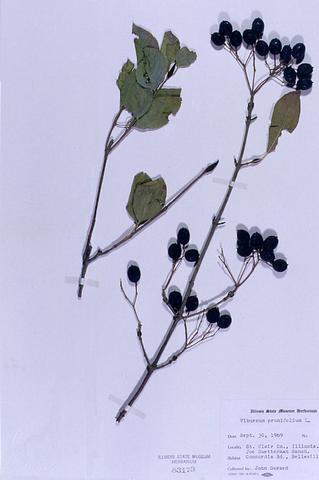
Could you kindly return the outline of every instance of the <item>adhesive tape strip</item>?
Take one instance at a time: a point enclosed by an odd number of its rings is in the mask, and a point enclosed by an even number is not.
[[[228,184],[232,187],[233,187],[246,190],[247,189],[247,185],[246,183],[238,182],[228,182],[230,181],[224,178],[215,177],[211,180],[215,183],[224,185],[228,185]]]
[[[79,281],[78,277],[72,276],[65,276],[64,279],[65,283],[70,284],[76,284],[81,283],[79,284],[82,285],[86,284],[85,285],[94,287],[98,288],[100,286],[100,282],[96,280],[91,279],[81,278],[80,283]]]
[[[125,409],[128,412],[126,413],[131,413],[142,419],[146,418],[146,414],[140,410],[126,404]],[[113,394],[109,394],[108,399],[114,403],[120,406],[122,406],[124,402]]]

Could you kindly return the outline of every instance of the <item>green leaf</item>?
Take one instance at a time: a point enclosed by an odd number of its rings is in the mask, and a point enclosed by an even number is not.
[[[166,71],[168,71],[171,64],[175,61],[177,52],[180,50],[180,43],[178,39],[171,31],[167,31],[164,35],[161,47],[161,51],[164,56],[166,60]]]
[[[133,180],[129,197],[126,209],[128,213],[134,221],[136,223],[137,220],[134,212],[133,205],[134,196],[136,188],[138,185],[144,183],[148,181],[151,181],[151,177],[150,177],[144,172],[138,172],[140,173],[136,174]]]
[[[155,37],[149,32],[141,27],[138,26],[133,23],[132,28],[132,33],[139,37],[142,42],[143,42],[143,46],[147,46],[159,49],[159,46],[157,41]]]
[[[197,56],[195,52],[194,51],[190,51],[187,47],[183,47],[177,52],[176,57],[176,63],[177,67],[187,67],[191,65],[196,60]]]
[[[143,181],[149,176],[145,173],[141,172],[135,176],[133,182],[130,196],[128,204],[126,208],[128,212],[133,219],[136,225],[139,225],[155,217],[162,209],[165,204],[167,191],[165,182],[161,176],[155,180],[149,180]]]
[[[278,140],[281,135],[283,130],[286,130],[290,133],[292,133],[296,127],[298,123],[300,115],[300,92],[291,92],[285,95],[279,99],[275,105],[269,129],[269,136],[267,149],[267,153],[273,152],[276,148]]]
[[[136,124],[136,127],[143,130],[146,129],[155,129],[160,128],[168,123],[169,120],[168,117],[171,113],[175,115],[178,111],[180,107],[181,103],[181,98],[180,96],[181,92],[180,88],[170,89],[160,89],[154,98],[153,102],[148,112],[139,119]]]
[[[140,59],[138,62],[136,76],[138,82],[142,87],[150,89],[155,90],[165,78],[166,70],[166,64],[165,59],[163,55],[158,49],[150,47],[144,47],[139,55],[141,55]]]
[[[143,41],[138,38],[135,38],[134,41],[136,53],[137,60],[137,64],[138,64],[143,60],[144,56],[143,49],[146,45],[144,45]]]
[[[136,76],[136,72],[137,71],[133,70],[125,75],[125,80],[121,89],[120,101],[122,106],[123,106],[138,119],[141,117],[149,110],[153,100],[153,96],[151,91],[143,88],[137,83]]]
[[[126,207],[127,211],[136,225],[138,225],[152,218],[161,211],[165,203],[166,197],[166,186],[165,182],[161,177],[153,181],[145,172],[140,172],[134,176],[128,202]]]
[[[134,68],[134,64],[128,59],[124,64],[122,67],[121,71],[117,80],[117,84],[120,90],[122,89],[125,83],[127,76],[133,69]]]

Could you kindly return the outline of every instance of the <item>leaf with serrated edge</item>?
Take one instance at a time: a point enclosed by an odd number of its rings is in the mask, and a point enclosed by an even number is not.
[[[166,71],[166,64],[165,59],[162,53],[157,49],[150,47],[146,47],[142,49],[142,55],[141,59],[138,63],[136,74],[137,81],[142,87],[147,88],[154,90],[158,87],[165,77]]]
[[[181,98],[180,96],[181,92],[181,88],[163,89],[158,91],[148,112],[136,122],[136,127],[143,130],[146,129],[157,129],[167,124],[169,120],[168,117],[171,114],[175,115],[178,111],[180,107],[181,103]]]
[[[133,70],[134,66],[133,62],[132,62],[128,59],[123,65],[120,73],[116,83],[117,83],[118,86],[120,90],[121,90],[125,83],[126,78],[129,73]]]
[[[136,224],[138,225],[142,223],[155,217],[162,209],[165,203],[166,195],[167,191],[165,182],[162,177],[158,178],[158,179],[147,182],[140,184],[136,187],[133,199],[133,206],[134,214],[136,218]]]
[[[164,33],[163,40],[161,46],[161,51],[164,56],[166,60],[166,69],[168,72],[168,70],[170,66],[175,60],[177,52],[180,50],[180,43],[178,39],[171,31],[168,31]]]
[[[275,105],[269,129],[269,136],[267,149],[267,153],[273,152],[276,148],[278,140],[281,135],[283,130],[286,130],[290,133],[292,133],[296,127],[298,123],[300,115],[300,92],[290,92],[279,99]]]
[[[190,51],[187,47],[183,47],[177,52],[176,57],[176,63],[177,67],[187,67],[191,65],[196,60],[197,56],[197,55],[194,51]]]
[[[138,221],[135,215],[133,207],[133,203],[135,191],[137,186],[141,184],[146,182],[151,181],[151,177],[150,177],[144,172],[139,172],[139,173],[135,175],[132,184],[128,201],[126,208],[127,211],[131,218],[133,219],[134,223],[137,223]]]
[[[143,88],[137,83],[136,76],[136,71],[132,70],[129,74],[126,75],[125,81],[121,90],[121,99],[120,97],[121,105],[123,106],[138,119],[144,115],[149,110],[153,100],[153,96],[151,91]]]
[[[148,46],[150,47],[157,48],[158,50],[159,46],[158,43],[155,37],[149,32],[141,27],[138,26],[133,23],[132,28],[132,33],[139,37],[143,42],[144,46]]]

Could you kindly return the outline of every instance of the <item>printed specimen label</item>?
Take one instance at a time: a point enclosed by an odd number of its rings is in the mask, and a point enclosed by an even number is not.
[[[273,478],[277,480],[318,480],[319,464],[319,401],[295,400],[290,401],[284,400],[259,401],[245,400],[229,400],[224,403],[222,410],[222,479],[243,478]]]

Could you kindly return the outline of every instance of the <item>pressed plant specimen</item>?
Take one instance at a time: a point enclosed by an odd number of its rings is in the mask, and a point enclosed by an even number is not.
[[[176,74],[179,69],[190,66],[196,59],[196,53],[181,45],[177,37],[170,31],[165,32],[161,45],[151,33],[140,27],[133,24],[132,32],[136,37],[134,41],[137,59],[136,67],[129,58],[124,64],[117,80],[117,85],[120,91],[120,105],[112,123],[106,139],[103,162],[98,182],[97,191],[92,214],[82,254],[82,264],[78,287],[78,297],[82,296],[85,276],[89,265],[99,258],[107,255],[127,242],[153,221],[164,213],[187,191],[200,179],[206,174],[212,172],[215,167],[210,165],[205,168],[168,200],[166,200],[166,184],[162,177],[153,180],[144,172],[138,173],[134,178],[128,203],[127,210],[134,222],[130,230],[104,248],[97,247],[93,252],[92,241],[107,163],[109,156],[124,140],[134,129],[141,131],[161,128],[169,122],[170,115],[176,115],[181,105],[181,88],[164,88],[167,81]],[[121,115],[126,113],[130,115],[124,123],[120,122]],[[117,128],[121,132],[115,136]]]
[[[207,307],[202,307],[194,290],[195,282],[212,240],[219,226],[224,223],[223,216],[239,173],[245,168],[256,166],[276,149],[279,138],[284,130],[293,132],[299,121],[301,91],[310,89],[312,85],[311,79],[313,68],[309,63],[303,63],[306,48],[303,43],[282,46],[280,39],[274,37],[268,45],[262,38],[265,24],[261,18],[255,18],[251,27],[242,33],[233,29],[232,24],[227,20],[220,22],[219,31],[211,34],[211,41],[216,50],[226,50],[234,59],[243,73],[249,94],[243,139],[237,156],[234,160],[234,168],[224,196],[214,215],[201,249],[189,247],[190,231],[184,227],[178,231],[176,241],[169,246],[168,253],[172,265],[161,292],[163,302],[168,308],[172,318],[169,326],[154,355],[150,357],[144,344],[142,333],[142,326],[137,307],[138,289],[141,273],[137,265],[130,266],[127,273],[130,283],[134,285],[135,294],[132,298],[127,294],[121,281],[120,286],[125,298],[133,310],[137,323],[137,336],[145,361],[145,369],[140,379],[116,415],[116,419],[119,423],[139,396],[154,373],[175,361],[185,352],[216,336],[219,331],[227,329],[231,324],[232,319],[229,313],[221,310],[224,304],[233,298],[240,287],[247,282],[262,261],[276,272],[281,273],[287,270],[287,261],[282,258],[276,258],[277,236],[271,235],[264,238],[258,230],[251,233],[243,229],[237,230],[237,252],[243,262],[238,274],[234,274],[227,261],[222,247],[219,254],[219,260],[224,270],[231,280],[231,285],[221,293],[213,296],[216,300]],[[268,141],[265,153],[251,160],[246,154],[246,144],[252,123],[258,119],[253,114],[256,98],[271,80],[292,89],[277,101],[274,107],[268,134]],[[177,269],[181,267],[184,260],[193,265],[192,271],[182,293],[177,287],[172,288],[171,284]],[[185,339],[179,349],[163,360],[163,354],[175,330],[180,324],[185,331]],[[244,56],[241,49],[244,43]],[[259,76],[260,66],[263,72]]]

